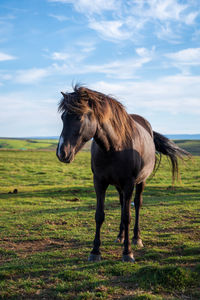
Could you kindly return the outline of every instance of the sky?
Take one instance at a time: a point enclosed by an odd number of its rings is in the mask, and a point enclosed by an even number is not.
[[[124,104],[129,113],[139,114],[149,120],[154,130],[164,134],[191,134],[200,133],[200,0],[19,0],[0,0],[0,137],[58,136],[62,129],[62,123],[57,109],[61,96],[60,91],[72,92],[72,84],[81,83],[92,89],[111,95]]]

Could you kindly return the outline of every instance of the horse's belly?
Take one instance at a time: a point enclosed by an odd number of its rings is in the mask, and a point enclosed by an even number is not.
[[[112,184],[118,186],[125,184],[127,180],[133,180],[137,183],[139,183],[146,180],[147,178],[152,172],[154,168],[155,160],[155,147],[152,139],[149,135],[146,141],[146,146],[143,147],[142,154],[139,148],[131,149],[125,149],[121,151],[111,152],[107,153],[102,151],[96,143],[93,143],[92,152],[92,170],[95,176],[100,180],[105,181],[109,184]]]
[[[99,161],[93,162],[93,167],[92,169],[95,176],[95,177],[99,178],[99,180],[106,182],[109,184],[117,186],[121,186],[127,179],[128,178],[133,177],[131,167],[130,169],[130,163],[128,169],[127,166],[123,164],[123,162],[118,160],[114,163],[110,161],[105,162],[107,163],[102,163],[102,160],[100,164],[99,165]]]
[[[95,176],[101,180],[113,185],[118,186],[124,185],[127,181],[132,180],[138,182],[145,180],[149,176],[153,169],[154,165],[154,156],[151,163],[148,162],[144,165],[142,158],[136,151],[131,150],[125,150],[120,153],[113,153],[113,156],[96,156],[92,158],[92,170]]]

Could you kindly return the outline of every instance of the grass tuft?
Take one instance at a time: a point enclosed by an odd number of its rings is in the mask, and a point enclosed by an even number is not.
[[[175,266],[164,266],[160,267],[148,266],[140,269],[137,273],[133,275],[132,280],[137,281],[140,287],[147,289],[151,288],[155,290],[176,291],[180,291],[184,292],[188,288],[196,285],[198,281],[198,277],[197,273],[187,269]]]

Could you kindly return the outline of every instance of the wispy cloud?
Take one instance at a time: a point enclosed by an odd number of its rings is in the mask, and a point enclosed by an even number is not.
[[[97,14],[101,14],[103,11],[116,10],[118,6],[116,1],[114,0],[47,0],[50,2],[59,2],[65,4],[70,4],[74,5],[74,8],[79,12],[90,15],[95,13]]]
[[[82,40],[78,40],[80,41],[76,42],[76,48],[78,47],[79,54],[80,52],[85,53],[89,55],[92,52],[96,50],[96,44],[95,40],[88,41]]]
[[[145,64],[149,63],[152,59],[153,54],[153,50],[149,51],[145,48],[141,48],[136,51],[140,54],[132,59],[115,60],[102,64],[88,64],[84,63],[81,65],[76,62],[69,62],[61,65],[57,64],[54,64],[54,68],[58,73],[67,74],[103,74],[109,78],[128,79],[137,77],[136,72],[139,69]]]
[[[50,54],[49,58],[55,61],[62,61],[71,65],[81,64],[80,63],[82,62],[83,64],[84,59],[87,58],[90,52],[88,48],[88,51],[83,51],[86,49],[84,48],[85,49],[80,49],[79,53],[78,51],[77,53],[76,50],[71,49],[71,50],[59,52],[54,52],[51,54]]]
[[[150,18],[157,19],[161,21],[171,20],[175,21],[180,21],[180,20],[184,22],[185,21],[180,19],[183,13],[188,7],[189,6],[185,4],[181,4],[179,1],[175,0],[146,0],[142,0],[143,4],[143,9],[148,3],[148,8],[144,11],[144,15],[145,15]]]
[[[188,48],[175,52],[166,54],[165,56],[171,60],[171,64],[181,70],[182,72],[187,73],[189,72],[191,67],[195,67],[200,65],[200,48]]]
[[[185,17],[185,22],[187,25],[191,25],[195,23],[195,19],[196,19],[200,12],[199,11],[195,11],[190,13]]]
[[[89,27],[92,29],[96,30],[102,37],[102,38],[107,39],[113,41],[120,41],[125,40],[131,37],[131,33],[126,30],[123,29],[123,23],[124,22],[115,20],[113,21],[99,21],[91,20],[89,23]]]
[[[139,114],[147,118],[150,122],[154,130],[165,134],[174,133],[199,133],[200,102],[198,96],[200,93],[200,76],[193,76],[177,75],[175,76],[165,76],[155,80],[128,81],[124,82],[111,83],[103,81],[95,82],[91,87],[104,93],[112,95],[124,104],[128,108],[128,112]]]
[[[18,92],[8,92],[0,95],[1,108],[0,113],[0,136],[8,137],[35,136],[42,135],[46,136],[51,135],[57,135],[60,133],[62,124],[59,119],[57,112],[57,100],[50,98],[50,95],[46,96],[43,90],[40,94],[32,92],[28,92],[20,91]],[[9,124],[7,123],[9,118]],[[48,94],[48,91],[45,92]]]
[[[113,0],[48,0],[51,2],[59,2],[65,4],[72,4],[77,12],[84,14],[88,20],[88,27],[96,31],[100,35],[102,39],[109,40],[113,42],[131,39],[136,41],[140,32],[141,34],[145,26],[149,26],[157,38],[167,40],[173,43],[177,40],[179,42],[180,40],[182,27],[183,24],[187,26],[193,25],[200,12],[199,9],[194,9],[198,7],[198,3],[194,2],[183,2],[179,0],[133,0],[131,1]],[[106,17],[105,11],[110,11],[109,17]],[[179,23],[179,26],[174,25]]]
[[[181,51],[166,54],[165,56],[169,58],[175,62],[182,64],[191,65],[199,65],[200,63],[200,48],[186,48],[188,49],[179,50]]]
[[[10,14],[4,16],[0,16],[0,21],[4,21],[11,20],[15,19],[15,16]]]
[[[103,81],[94,83],[93,88],[101,90],[106,93],[110,93],[114,95],[119,99],[121,99],[126,106],[129,107],[129,112],[132,113],[139,111],[162,112],[173,114],[186,113],[191,113],[196,115],[200,115],[200,102],[198,96],[196,96],[200,94],[200,76],[173,75],[175,76],[168,76],[162,77],[156,80],[137,81],[133,82],[132,81],[128,81],[121,83],[108,83]]]
[[[6,78],[5,75],[0,77],[3,80],[11,80],[18,83],[23,84],[31,84],[38,83],[48,77],[54,77],[62,75],[70,75],[91,74],[102,74],[109,78],[126,79],[137,78],[137,71],[152,60],[154,56],[154,46],[151,50],[144,48],[136,48],[136,54],[134,58],[125,59],[119,60],[112,60],[107,63],[99,64],[85,63],[85,59],[88,55],[88,53],[94,49],[88,48],[93,46],[89,43],[83,43],[82,54],[80,50],[79,54],[75,53],[67,52],[54,52],[48,56],[56,62],[44,68],[33,68],[21,70],[14,72]]]
[[[0,61],[4,61],[17,59],[17,57],[11,55],[6,53],[0,52]]]
[[[35,83],[48,76],[52,73],[51,68],[32,68],[30,69],[20,70],[16,72],[16,75],[14,81],[23,84],[31,84]]]
[[[69,19],[69,18],[63,15],[49,14],[49,16],[61,22],[66,21]]]
[[[69,53],[59,52],[54,52],[51,56],[52,59],[55,60],[66,60],[70,58],[70,54]]]

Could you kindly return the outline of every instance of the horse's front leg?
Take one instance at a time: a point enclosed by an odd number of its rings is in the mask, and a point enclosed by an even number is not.
[[[145,184],[145,182],[141,182],[141,183],[136,185],[136,192],[134,200],[135,212],[135,224],[134,229],[133,244],[134,244],[140,247],[143,247],[143,244],[140,235],[139,217],[140,207],[141,209],[142,203],[142,194],[144,190]]]
[[[126,184],[126,186],[123,191],[123,200],[122,215],[122,219],[124,226],[124,248],[122,260],[126,262],[133,262],[135,261],[133,255],[133,253],[131,249],[131,245],[129,237],[129,230],[131,219],[130,211],[131,207],[131,200],[134,187],[134,183],[132,182],[128,183],[130,184]]]
[[[94,175],[94,185],[96,193],[97,201],[96,212],[95,216],[96,226],[96,232],[94,241],[93,245],[93,249],[91,252],[88,260],[91,261],[100,261],[101,259],[100,249],[99,249],[101,244],[100,237],[100,232],[101,226],[104,221],[105,216],[104,209],[105,193],[108,186],[109,185],[105,183],[98,180],[97,180]]]

